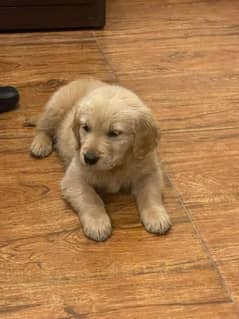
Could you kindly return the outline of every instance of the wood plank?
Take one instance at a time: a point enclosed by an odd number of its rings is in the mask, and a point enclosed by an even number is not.
[[[217,262],[219,269],[229,286],[231,291],[232,291],[232,295],[234,299],[234,302],[237,303],[237,307],[238,309],[239,299],[239,287],[238,283],[239,271],[239,259],[237,254],[237,258],[225,261],[223,260],[218,260]]]
[[[217,264],[219,269],[227,283],[235,301],[239,302],[239,291],[238,287],[239,269],[239,233],[238,226],[239,222],[238,209],[238,202],[230,202],[226,201],[221,203],[193,204],[188,203],[186,206],[190,211],[193,217],[198,230],[200,233],[210,252]]]
[[[160,39],[171,38],[182,38],[186,39],[191,37],[200,36],[230,35],[238,32],[238,28],[237,23],[239,11],[239,5],[237,1],[231,1],[229,6],[227,0],[213,1],[190,1],[175,0],[165,1],[151,0],[147,2],[143,0],[137,0],[131,1],[123,0],[119,1],[109,0],[107,3],[107,15],[106,26],[104,30],[94,32],[100,38],[132,37],[137,38],[156,38]]]
[[[108,29],[94,35],[97,40],[86,34],[74,33],[29,35],[1,37],[0,67],[2,82],[17,85],[21,94],[21,107],[12,113],[1,114],[0,145],[0,187],[1,191],[0,214],[0,271],[1,289],[0,316],[7,319],[18,318],[55,319],[90,318],[164,318],[191,318],[233,319],[238,318],[238,310],[232,300],[232,296],[238,301],[238,268],[236,215],[237,203],[237,148],[238,126],[237,122],[238,52],[238,3],[234,0],[229,7],[225,0],[216,2],[175,0],[166,2],[137,0],[130,2],[122,1],[109,1],[110,11]],[[126,195],[107,196],[105,200],[114,228],[113,236],[106,243],[94,243],[83,236],[77,215],[61,199],[59,181],[63,174],[63,168],[55,154],[44,160],[38,161],[29,156],[28,150],[34,131],[23,124],[26,118],[39,113],[50,94],[61,85],[78,77],[91,75],[109,81],[117,80],[111,69],[116,71],[121,83],[136,90],[154,110],[163,130],[161,148],[161,155],[173,184],[168,183],[165,192],[165,203],[175,225],[166,236],[156,236],[146,233],[139,221],[133,199]],[[196,233],[188,214],[192,214],[198,233]],[[180,196],[174,190],[175,185]]]
[[[52,43],[49,50],[49,44],[37,44],[19,45],[15,47],[7,46],[2,46],[0,55],[1,57],[0,63],[1,75],[1,81],[4,83],[10,83],[19,87],[38,82],[42,83],[43,80],[55,80],[66,81],[77,79],[82,76],[95,76],[97,73],[97,77],[105,79],[112,79],[112,74],[110,69],[105,63],[104,59],[99,51],[95,41],[91,40],[87,40],[79,43],[70,43],[66,44],[62,43]]]
[[[213,303],[230,301],[222,285],[215,269],[206,262],[201,261],[193,265],[186,265],[163,268],[159,271],[151,272],[145,268],[137,273],[120,273],[115,267],[115,271],[104,275],[92,273],[90,277],[86,276],[80,269],[84,260],[78,266],[78,271],[70,273],[68,268],[64,271],[58,268],[58,264],[48,270],[48,264],[29,263],[28,265],[19,263],[19,273],[14,269],[16,283],[12,282],[8,283],[3,282],[2,295],[2,307],[9,306],[17,306],[46,304],[56,307],[63,304],[70,305],[77,302],[83,313],[116,310],[121,308],[159,304],[160,305],[200,303]],[[97,253],[94,253],[96,264],[102,260]],[[59,252],[58,247],[53,256],[56,258]],[[23,280],[19,282],[21,276]],[[21,247],[17,248],[20,252]],[[26,249],[30,249],[27,245]],[[61,264],[65,262],[61,260]]]
[[[79,31],[66,31],[58,32],[54,31],[50,32],[35,32],[13,33],[0,33],[0,42],[1,46],[13,46],[32,44],[30,45],[39,44],[44,44],[49,43],[47,44],[58,43],[66,43],[70,42],[79,43],[83,41],[92,39],[92,32],[88,30],[83,30]]]
[[[147,233],[139,223],[135,207],[130,198],[126,199],[123,194],[119,201],[118,196],[106,198],[106,202],[113,221],[114,231],[112,238],[104,243],[95,243],[87,239],[82,233],[77,216],[61,200],[58,183],[63,170],[55,156],[39,161],[32,159],[27,153],[24,139],[18,139],[22,147],[21,160],[16,162],[16,154],[5,152],[4,166],[1,173],[3,199],[1,212],[0,255],[1,260],[0,273],[2,284],[2,311],[8,307],[19,307],[23,309],[27,305],[37,306],[49,304],[53,310],[63,304],[77,305],[84,314],[95,312],[105,312],[127,307],[173,304],[207,303],[230,302],[230,298],[222,283],[221,278],[205,252],[200,240],[196,235],[191,224],[169,185],[166,191],[166,206],[173,215],[174,229],[166,236],[159,237]],[[13,151],[19,146],[9,138],[8,142]],[[122,214],[121,218],[116,214]],[[108,253],[105,259],[106,250]]]
[[[110,2],[108,25],[104,31],[96,33],[98,41],[113,69],[122,83],[138,92],[153,108],[158,114],[162,130],[205,129],[239,127],[236,119],[238,115],[238,99],[237,95],[238,79],[238,35],[236,24],[239,7],[238,3],[234,2],[229,7],[225,1],[218,1],[213,3],[209,1],[193,1],[189,3],[180,1],[173,1],[166,4],[158,1],[151,1],[149,6],[143,1],[138,0],[134,10],[130,8],[126,1]],[[143,52],[139,53],[139,48],[143,48]],[[233,68],[230,61],[234,61]],[[127,25],[127,33],[125,29]]]
[[[239,132],[237,129],[215,131],[168,134],[164,135],[165,143],[165,158],[167,162],[166,166],[175,186],[179,190],[186,207],[189,211],[198,230],[218,266],[220,271],[229,287],[235,300],[239,301],[238,279],[239,275],[239,235],[238,226],[239,220],[237,212],[238,212],[238,146],[237,148]]]
[[[107,27],[102,31],[95,32],[99,42],[112,66],[121,78],[129,77],[133,79],[137,77],[146,78],[144,77],[182,74],[189,75],[196,74],[200,76],[205,73],[211,73],[215,75],[223,73],[238,73],[238,48],[237,44],[238,38],[238,31],[237,24],[239,9],[239,2],[233,1],[229,6],[226,0],[214,2],[208,1],[193,1],[189,2],[179,1],[161,2],[153,0],[149,4],[141,0],[135,0],[129,4],[128,1],[109,1]],[[230,66],[231,61],[235,61],[233,70]],[[139,48],[143,48],[143,54],[139,54]]]
[[[239,127],[237,119],[239,117],[238,102],[238,76],[234,74],[230,76],[224,75],[219,76],[208,74],[198,76],[198,74],[193,74],[189,76],[185,75],[177,75],[173,77],[169,76],[158,76],[146,79],[125,79],[120,81],[122,85],[135,91],[153,110],[159,122],[159,126],[162,132],[189,130],[200,130]]]
[[[42,314],[44,314],[44,319],[68,319],[73,318],[96,319],[100,318],[103,319],[125,319],[123,318],[135,319],[139,318],[146,319],[169,319],[173,318],[182,319],[199,319],[203,318],[218,319],[222,319],[226,318],[231,319],[238,319],[238,313],[235,307],[232,303],[218,303],[216,304],[192,305],[169,305],[162,306],[156,305],[144,307],[140,307],[126,308],[119,311],[115,311],[92,313],[84,314],[78,304],[74,305],[64,305],[55,307],[36,305],[37,306],[26,305],[22,307],[7,307],[1,312],[5,319],[19,319],[19,317],[26,319],[42,319]]]
[[[207,243],[216,259],[220,259],[222,261],[226,261],[239,259],[239,232],[238,225],[239,221],[238,210],[238,202],[232,202],[227,201],[219,203],[197,204],[192,204],[188,203],[187,207],[191,212],[196,223],[203,237]]]
[[[159,237],[147,233],[134,217],[127,217],[136,211],[131,205],[126,209],[126,202],[124,197],[121,204],[112,202],[110,211],[115,229],[112,238],[105,243],[98,244],[86,239],[82,233],[76,216],[59,201],[60,195],[56,188],[56,175],[49,174],[26,174],[22,176],[15,170],[12,175],[24,180],[28,184],[20,183],[27,190],[21,190],[17,184],[10,180],[11,185],[16,185],[16,193],[7,191],[11,204],[2,209],[1,220],[1,242],[0,255],[1,259],[0,274],[3,287],[1,294],[3,302],[1,306],[3,310],[7,307],[19,307],[24,309],[25,305],[32,305],[34,310],[39,304],[50,305],[53,310],[63,303],[67,305],[77,304],[82,313],[107,311],[116,310],[122,307],[131,307],[158,304],[178,303],[182,304],[195,303],[225,302],[230,300],[222,284],[221,279],[204,250],[191,225],[185,217],[182,208],[177,206],[175,213],[179,218],[171,232],[167,236]],[[123,205],[126,213],[126,225],[123,218],[114,218],[115,214],[121,213]],[[43,186],[47,184],[47,192]],[[175,207],[175,200],[171,205]]]
[[[185,204],[200,203],[218,203],[227,202],[232,203],[238,201],[238,193],[237,189],[238,181],[238,151],[238,143],[239,129],[216,130],[200,132],[200,131],[168,133],[163,136],[161,146],[162,157],[165,162],[166,168],[172,178],[174,185],[179,189]]]
[[[152,38],[150,39],[129,37],[107,39],[103,38],[98,41],[104,51],[107,58],[120,79],[128,78],[132,79],[137,78],[146,78],[154,76],[171,76],[181,75],[190,76],[194,74],[201,76],[208,74],[219,76],[223,74],[229,75],[233,73],[238,74],[239,69],[238,44],[238,34],[224,36],[220,35],[211,37],[209,35],[201,37],[164,39],[164,40]],[[139,54],[139,48],[143,48],[143,54]],[[231,61],[234,61],[233,70],[231,68]],[[147,41],[147,45],[143,44]]]
[[[20,137],[25,138],[29,136],[28,132],[33,132],[32,129],[24,128],[24,121],[34,116],[40,114],[44,105],[50,96],[56,89],[70,81],[82,77],[94,77],[111,82],[115,80],[115,76],[107,65],[94,40],[77,41],[70,43],[62,43],[65,35],[56,37],[55,42],[51,43],[49,51],[49,42],[32,44],[28,43],[25,39],[21,40],[16,36],[18,45],[13,47],[8,45],[1,45],[0,59],[1,81],[6,85],[16,85],[20,94],[20,103],[19,108],[11,112],[1,114],[0,123],[1,123],[0,132],[0,138],[5,138]],[[24,44],[20,44],[22,40]],[[46,41],[50,41],[51,38]]]
[[[181,297],[188,300],[195,299],[204,299],[205,295],[215,301],[222,289],[216,272],[203,250],[198,239],[192,231],[190,223],[177,224],[171,235],[160,238],[146,233],[141,226],[133,227],[128,224],[126,228],[114,228],[114,233],[110,241],[102,244],[97,244],[85,238],[80,230],[79,223],[75,220],[74,228],[64,230],[62,222],[62,230],[50,232],[49,228],[39,235],[32,233],[32,237],[18,237],[22,232],[17,224],[18,238],[1,242],[1,275],[5,274],[4,287],[9,286],[13,283],[19,286],[19,292],[21,292],[21,285],[35,285],[39,282],[46,288],[54,278],[60,285],[67,277],[69,284],[74,285],[76,280],[83,283],[87,281],[98,281],[111,279],[113,281],[122,276],[132,280],[136,277],[144,274],[149,277],[157,275],[162,282],[161,286],[165,293],[170,295],[176,300],[177,296],[172,292],[168,291],[165,285],[167,281],[182,279],[190,273],[193,277],[181,285],[178,289],[194,289],[191,285],[192,281],[199,281],[198,292],[194,291],[193,296],[187,295]],[[203,278],[208,279],[208,289],[202,285]],[[201,278],[197,279],[196,273],[201,269]],[[140,243],[141,249],[137,248],[136,242]],[[152,295],[160,292],[154,291],[152,286]],[[226,291],[223,295],[223,299],[227,299]],[[106,249],[109,255],[104,259]],[[51,211],[48,218],[52,220]],[[33,214],[33,225],[36,218]],[[125,236],[128,241],[122,241]],[[32,276],[30,284],[28,277]],[[164,278],[167,271],[169,276]],[[48,226],[47,219],[44,226]],[[211,274],[211,278],[204,277]],[[92,292],[90,287],[86,291]],[[22,228],[25,226],[23,219]],[[184,247],[190,246],[190,250]],[[59,223],[56,218],[55,224]],[[177,235],[181,240],[176,239]],[[67,268],[69,271],[67,276]]]
[[[3,307],[45,304],[51,305],[54,310],[64,299],[64,304],[77,303],[82,312],[95,311],[104,311],[126,307],[148,305],[154,303],[183,303],[181,304],[225,301],[229,300],[227,294],[215,269],[208,259],[202,247],[199,239],[195,236],[190,223],[177,223],[169,235],[161,238],[148,234],[140,227],[128,224],[126,228],[118,228],[116,222],[113,237],[105,243],[97,244],[86,239],[82,234],[75,219],[75,228],[68,229],[73,219],[66,215],[63,221],[61,217],[54,216],[54,209],[59,210],[63,215],[64,211],[47,200],[47,205],[42,204],[34,205],[30,211],[28,205],[23,206],[24,212],[22,223],[18,224],[22,209],[11,208],[12,216],[5,211],[10,221],[1,230],[1,238],[5,240],[1,242],[1,265],[0,269],[3,286],[2,293],[4,303]],[[26,230],[33,233],[32,237],[20,238],[26,235]],[[38,231],[44,228],[45,234],[36,236]],[[11,229],[11,225],[15,226],[16,240]],[[10,235],[9,241],[6,241],[8,231]],[[177,286],[176,290],[168,287]],[[17,220],[13,221],[14,213]],[[55,231],[62,227],[61,231]],[[104,257],[107,250],[107,258]]]

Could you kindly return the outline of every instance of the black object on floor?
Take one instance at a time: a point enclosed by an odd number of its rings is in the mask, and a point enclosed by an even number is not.
[[[17,106],[19,99],[19,94],[16,88],[9,86],[0,86],[0,113],[8,111],[13,109]]]

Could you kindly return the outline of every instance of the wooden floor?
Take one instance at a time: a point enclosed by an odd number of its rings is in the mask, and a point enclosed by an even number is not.
[[[109,0],[107,8],[107,24],[105,30],[24,34],[0,34],[0,80],[2,85],[15,85],[20,89],[21,103],[18,110],[0,115],[0,318],[5,319],[122,319],[196,319],[234,319],[239,318],[239,96],[239,0],[203,1],[197,0]],[[166,236],[159,237],[146,233],[139,222],[134,202],[126,195],[117,195],[105,198],[113,223],[114,231],[112,238],[104,243],[96,243],[84,238],[77,215],[60,199],[59,182],[63,175],[62,165],[55,154],[44,160],[30,158],[28,150],[35,130],[24,125],[26,119],[39,113],[50,94],[62,84],[83,76],[91,76],[111,82],[116,82],[134,90],[151,106],[157,117],[162,131],[161,152],[167,183],[165,194],[165,203],[175,225]]]

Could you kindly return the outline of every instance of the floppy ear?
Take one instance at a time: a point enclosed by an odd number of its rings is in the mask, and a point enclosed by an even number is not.
[[[79,115],[77,111],[76,111],[73,118],[72,129],[76,139],[77,145],[77,149],[79,149],[81,145],[80,140],[80,124]]]
[[[134,153],[136,158],[143,158],[144,156],[155,148],[156,148],[159,138],[159,133],[156,120],[153,116],[150,110],[146,109],[145,110],[140,112],[138,119],[136,120],[135,137],[135,142],[133,150]]]

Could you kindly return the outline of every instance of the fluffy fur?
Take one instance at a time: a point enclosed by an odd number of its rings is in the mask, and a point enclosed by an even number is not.
[[[103,201],[98,193],[99,190],[112,193],[125,189],[131,190],[136,200],[141,220],[148,232],[163,234],[171,227],[170,219],[162,203],[161,189],[162,185],[162,175],[156,151],[158,132],[156,122],[149,108],[132,92],[120,86],[108,84],[91,79],[74,81],[59,89],[49,100],[42,115],[37,124],[35,137],[31,146],[31,153],[38,157],[44,157],[50,154],[53,148],[53,141],[56,141],[56,147],[66,166],[66,171],[61,184],[62,192],[64,197],[79,215],[85,235],[94,240],[101,241],[105,240],[111,235],[112,229],[110,218],[106,212]]]

